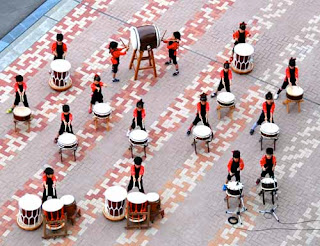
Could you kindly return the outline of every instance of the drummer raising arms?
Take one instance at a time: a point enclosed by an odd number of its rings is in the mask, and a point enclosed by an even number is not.
[[[262,107],[263,109],[257,122],[256,121],[250,130],[250,135],[253,135],[254,131],[257,126],[262,124],[265,121],[267,121],[271,123],[274,123],[273,114],[274,116],[275,105],[272,93],[269,91],[265,96],[266,101],[262,104]]]
[[[127,189],[128,193],[133,187],[133,186],[138,187],[139,191],[143,193],[144,193],[143,182],[142,178],[144,174],[144,168],[142,165],[141,167],[142,159],[141,157],[135,157],[134,160],[134,165],[131,166],[131,178],[128,186]]]
[[[267,148],[266,151],[266,155],[263,156],[260,161],[261,169],[262,167],[261,177],[257,179],[256,183],[257,185],[260,183],[261,179],[265,177],[267,173],[268,175],[269,173],[270,178],[274,178],[274,172],[276,164],[276,158],[273,154],[273,148]]]
[[[93,113],[92,112],[92,107],[96,102],[101,103],[103,103],[102,86],[107,87],[107,86],[105,83],[101,82],[101,79],[99,75],[97,74],[96,73],[94,77],[94,81],[91,85],[91,88],[92,92],[90,104],[89,109],[89,114]]]
[[[53,198],[57,198],[56,185],[56,178],[54,174],[54,170],[50,167],[48,167],[44,170],[43,181],[43,186],[44,190],[43,192],[42,203],[44,203],[50,195]]]
[[[211,94],[211,98],[215,97],[219,91],[220,91],[224,88],[225,88],[227,92],[231,92],[230,89],[230,88],[232,84],[232,73],[230,68],[229,70],[230,64],[228,61],[226,61],[223,66],[223,70],[220,73],[220,82],[218,87],[216,91]]]
[[[128,131],[127,130],[127,135],[128,137],[131,131],[131,130],[136,128],[136,126],[140,126],[140,129],[145,131],[145,119],[146,113],[144,107],[144,103],[142,99],[141,99],[136,103],[136,107],[133,112],[133,117],[132,123]]]
[[[70,114],[70,109],[69,105],[63,105],[62,107],[63,111],[61,114],[61,125],[58,133],[54,141],[56,144],[58,140],[58,137],[64,133],[65,132],[74,134],[73,133],[73,131],[71,123],[73,119],[73,117],[71,113]]]
[[[67,52],[67,45],[61,41],[63,41],[63,34],[60,33],[56,35],[56,43],[55,41],[52,45],[52,52],[54,56],[54,60],[59,59],[65,59]]]
[[[130,48],[128,47],[118,48],[118,43],[114,41],[111,41],[109,45],[109,52],[111,55],[112,68],[113,78],[112,82],[119,82],[120,80],[116,78],[116,75],[118,71],[118,67],[120,62],[120,56],[122,56],[126,54],[126,51]],[[122,51],[123,50],[125,51]]]
[[[13,103],[12,107],[7,110],[6,113],[12,113],[13,109],[22,101],[25,107],[29,107],[27,99],[26,92],[27,87],[25,82],[23,82],[23,76],[19,75],[15,76],[16,82],[14,86],[14,89],[16,93],[15,98],[14,105]]]
[[[202,123],[210,128],[211,128],[208,122],[208,118],[209,108],[210,110],[209,104],[207,101],[207,95],[206,93],[202,93],[200,96],[200,101],[197,105],[197,112],[196,117],[193,122],[190,126],[187,132],[187,135],[190,135],[192,130],[193,126],[196,126],[200,121],[204,122]]]
[[[234,45],[235,46],[240,43],[246,43],[246,38],[251,36],[248,30],[246,30],[246,25],[248,25],[244,22],[240,23],[239,24],[239,30],[233,33]],[[232,55],[231,59],[233,59],[234,47],[232,51]]]
[[[181,39],[181,35],[180,32],[176,31],[177,32],[174,32],[172,37],[168,39],[165,40],[161,40],[165,43],[167,43],[167,47],[169,52],[169,61],[165,62],[165,65],[170,65],[172,61],[175,66],[176,70],[173,74],[173,76],[177,76],[179,73],[179,67],[177,61],[177,51],[179,47],[179,43]]]
[[[240,151],[238,150],[234,150],[233,153],[233,157],[229,160],[228,165],[228,175],[226,181],[226,182],[223,187],[224,192],[227,188],[227,185],[233,176],[235,176],[236,180],[236,181],[240,182],[240,171],[242,171],[244,167],[244,163],[242,159],[241,157],[240,159]]]
[[[276,101],[278,99],[279,95],[284,88],[285,90],[288,85],[293,86],[298,85],[298,81],[299,73],[298,67],[296,67],[296,63],[295,58],[291,57],[289,61],[288,67],[286,69],[286,74],[285,79],[283,83],[281,89],[280,87],[277,93],[276,93],[274,97]]]

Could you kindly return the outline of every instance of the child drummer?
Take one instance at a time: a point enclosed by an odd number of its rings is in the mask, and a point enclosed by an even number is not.
[[[52,168],[48,167],[44,170],[43,181],[43,186],[44,190],[43,192],[42,203],[44,203],[50,195],[53,198],[57,198],[56,185],[56,178],[54,174],[54,170]]]
[[[208,122],[209,105],[209,104],[207,101],[207,95],[206,93],[202,93],[200,96],[200,101],[197,105],[197,112],[196,117],[192,124],[190,126],[187,132],[187,135],[190,135],[192,128],[197,125],[200,121],[202,121],[204,125],[209,126],[207,127],[211,128]]]
[[[124,56],[129,48],[129,47],[118,48],[118,43],[114,41],[111,41],[109,45],[109,52],[111,55],[112,68],[113,78],[112,82],[119,82],[120,80],[116,78],[116,75],[118,71],[118,67],[120,63],[120,56]]]
[[[133,186],[138,187],[139,191],[143,193],[144,193],[143,182],[142,178],[144,174],[144,168],[142,165],[141,167],[142,159],[141,157],[135,157],[134,160],[134,165],[131,166],[131,176],[129,184],[127,188],[128,193],[133,187]]]
[[[59,33],[56,36],[56,43],[55,41],[52,45],[52,52],[54,56],[54,60],[59,59],[65,59],[67,52],[67,46],[63,41],[63,34]]]
[[[71,113],[70,114],[70,109],[69,105],[63,105],[62,109],[63,111],[61,114],[61,125],[58,133],[54,141],[56,143],[57,143],[58,137],[64,133],[65,132],[74,134],[73,133],[73,131],[71,123],[73,119],[73,117]]]
[[[141,130],[144,130],[145,132],[145,119],[146,113],[144,107],[144,103],[142,99],[141,99],[136,103],[136,107],[133,112],[133,117],[132,123],[128,131],[127,130],[127,135],[128,137],[131,131],[131,130],[136,128],[136,126],[139,126]]]
[[[161,40],[165,43],[167,43],[167,47],[169,52],[169,61],[165,62],[165,65],[170,65],[173,61],[173,63],[175,66],[176,70],[173,74],[173,76],[177,76],[179,73],[179,67],[177,61],[177,51],[179,47],[179,43],[181,39],[181,35],[180,32],[176,31],[177,32],[174,32],[172,37],[168,39],[164,40]]]
[[[286,72],[285,79],[283,83],[281,89],[280,87],[274,98],[277,100],[279,96],[279,95],[284,88],[285,90],[288,85],[293,86],[298,85],[298,81],[299,73],[298,67],[296,67],[296,63],[295,58],[291,57],[289,61],[288,67],[286,68]]]
[[[227,188],[227,185],[230,180],[231,180],[234,175],[235,177],[237,182],[240,182],[240,171],[242,171],[244,167],[244,163],[242,158],[240,158],[240,151],[238,150],[234,150],[233,153],[233,157],[229,160],[228,165],[228,174],[225,185],[223,187],[224,192]]]
[[[265,121],[272,123],[274,123],[274,120],[273,115],[274,117],[275,104],[273,98],[273,96],[271,92],[268,92],[265,96],[266,101],[262,104],[262,107],[263,109],[257,122],[256,121],[250,130],[250,135],[253,135],[254,131],[257,126],[262,124]]]
[[[19,75],[15,76],[16,82],[14,86],[15,94],[16,92],[14,104],[13,103],[12,107],[7,110],[6,113],[12,113],[13,109],[21,102],[23,103],[25,107],[29,107],[27,99],[26,92],[27,87],[25,82],[23,80],[23,76]]]
[[[265,177],[267,173],[268,175],[269,173],[270,178],[274,178],[274,172],[276,165],[276,158],[273,154],[273,148],[267,148],[266,151],[266,155],[263,156],[260,161],[260,165],[262,169],[261,175],[260,178],[257,179],[256,183],[257,185],[260,183],[261,179]]]
[[[95,74],[94,78],[94,82],[91,84],[91,88],[92,92],[90,104],[89,109],[89,114],[93,113],[92,112],[92,107],[96,102],[101,103],[103,103],[102,86],[107,87],[107,85],[105,83],[101,82],[101,79],[99,75],[97,74]]]
[[[220,82],[218,87],[216,91],[211,94],[211,98],[215,97],[219,91],[221,91],[224,87],[228,93],[229,91],[230,93],[230,88],[232,84],[232,73],[230,68],[229,70],[230,64],[228,61],[226,61],[223,66],[223,70],[220,73]]]
[[[241,23],[239,23],[239,27],[238,31],[234,32],[233,35],[234,43],[234,47],[238,44],[241,43],[246,43],[246,38],[251,36],[249,31],[245,29],[247,24],[244,22]],[[231,61],[233,58],[234,48],[233,48],[232,53]]]

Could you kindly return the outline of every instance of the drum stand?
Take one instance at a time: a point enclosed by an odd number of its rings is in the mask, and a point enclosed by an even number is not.
[[[213,132],[212,134],[208,140],[202,140],[200,141],[205,141],[207,146],[208,152],[209,153],[210,151],[209,144],[213,139]],[[195,150],[196,155],[197,154],[197,150],[196,146],[197,140],[201,140],[200,139],[196,139],[194,136],[193,143],[190,145],[193,145]]]
[[[29,120],[26,120],[27,124],[28,127],[27,132],[30,132],[31,118],[31,116]],[[14,120],[14,129],[16,133],[17,131],[17,126],[16,128],[17,122],[20,122],[18,120]]]
[[[46,216],[44,216],[43,223],[43,238],[46,239],[51,238],[55,238],[61,236],[66,236],[68,235],[67,226],[67,216],[65,213],[65,218],[60,220],[52,221],[47,221]],[[63,227],[57,230],[51,230],[47,228],[47,225],[51,225],[56,224],[58,223],[60,223],[64,224]],[[48,233],[47,230],[51,231],[51,233]],[[59,231],[61,232],[58,232]]]
[[[274,182],[274,187],[270,189],[262,188],[262,183],[261,186],[261,190],[259,194],[260,195],[262,195],[263,204],[265,205],[265,192],[266,192],[270,191],[272,196],[272,204],[274,204],[274,198],[278,199],[276,198],[278,198],[277,193],[277,191],[278,187],[276,186],[275,185],[276,184],[274,179],[273,177]]]
[[[243,196],[241,191],[241,193],[239,197],[240,201],[238,209],[234,211],[230,211],[228,210],[227,209],[226,214],[234,214],[238,216],[238,221],[239,219],[241,226],[242,224],[241,213],[245,212],[247,209],[244,205]],[[229,197],[228,194],[226,198],[227,200],[227,206],[229,210]]]
[[[128,208],[127,211],[127,217],[126,215],[127,222],[127,226],[124,228],[129,229],[137,229],[135,228],[142,229],[146,229],[150,228],[150,205],[148,205],[147,210],[147,212],[135,212],[131,213]],[[146,216],[146,220],[141,222],[134,222],[130,221],[130,215],[139,216]],[[143,222],[147,221],[146,222],[146,223]]]
[[[217,111],[219,121],[221,117],[221,112],[219,111],[223,108],[229,108],[230,113],[230,117],[232,121],[233,119],[233,112],[235,108],[235,105],[229,106],[223,106],[219,104],[216,109]]]
[[[139,54],[137,57],[137,50],[134,50],[133,53],[132,57],[130,62],[129,69],[132,69],[133,66],[135,71],[134,80],[137,80],[139,70],[153,69],[154,77],[157,77],[157,75],[153,51],[151,48],[147,50],[148,54],[148,55],[144,57],[143,55],[144,51],[139,50]],[[140,67],[140,66],[142,60],[148,60],[149,62],[149,66],[144,67]],[[137,65],[135,68],[134,65],[134,60],[137,60]]]
[[[298,110],[299,114],[301,112],[301,108],[300,103],[304,102],[304,101],[303,99],[299,100],[292,100],[287,98],[287,99],[283,101],[283,104],[286,105],[287,109],[287,113],[289,113],[289,104],[292,103],[298,103]]]
[[[148,146],[148,142],[143,144],[134,144],[130,142],[130,145],[129,150],[130,148],[132,158],[134,158],[133,151],[133,147],[135,146],[139,146],[143,145],[144,153],[145,158],[146,156],[146,147]]]
[[[99,118],[101,117],[94,116],[95,131],[96,129],[97,131],[97,127],[98,119],[105,119],[106,121],[106,130],[109,131],[109,128],[110,116],[109,116],[105,118]]]
[[[277,206],[274,207],[269,210],[260,210],[259,213],[264,214],[269,214],[273,215],[273,217],[278,221],[276,222],[280,222],[278,217],[277,216],[275,212],[276,212],[276,210]]]
[[[278,139],[278,137],[270,138],[268,138],[261,136],[259,140],[261,146],[261,150],[263,150],[263,139],[269,140],[273,140],[274,142],[274,151],[276,151],[276,142]]]
[[[78,147],[78,143],[77,145],[71,148],[64,148],[59,147],[59,151],[61,158],[61,164],[63,161],[62,154],[62,150],[64,149],[69,150],[73,150],[74,156],[74,161],[76,161],[76,157],[75,153]]]

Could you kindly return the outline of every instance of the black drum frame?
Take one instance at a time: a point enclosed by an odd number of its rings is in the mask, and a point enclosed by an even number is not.
[[[62,150],[73,150],[74,157],[74,161],[76,161],[76,157],[75,153],[78,147],[79,143],[77,142],[75,145],[71,146],[62,146],[58,145],[59,147],[59,153],[61,157],[61,162],[63,162],[62,154]]]

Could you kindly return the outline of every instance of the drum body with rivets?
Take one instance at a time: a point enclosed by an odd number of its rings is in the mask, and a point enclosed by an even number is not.
[[[160,33],[158,27],[154,25],[143,25],[145,26],[135,27],[131,27],[130,30],[130,38],[133,49],[143,51],[148,50],[148,48],[153,49],[158,48],[160,44],[161,40]]]
[[[31,113],[32,113],[30,109],[31,108],[20,106],[16,106],[13,111],[13,116],[15,120],[20,121],[29,121],[31,117]]]
[[[52,222],[49,224],[47,224],[47,228],[51,230],[56,230],[61,229],[64,225],[65,224],[57,221],[64,219],[65,218],[64,213],[64,203],[59,199],[51,199],[46,201],[45,201],[42,206],[43,211],[46,218],[46,220]]]
[[[64,205],[64,210],[67,214],[68,218],[70,218],[72,216],[76,213],[77,207],[75,199],[72,195],[65,195],[60,198]]]
[[[158,193],[154,192],[151,192],[147,194],[147,197],[148,203],[150,206],[150,211],[151,213],[155,213],[159,211],[160,209],[160,197]]]
[[[49,81],[49,85],[50,85],[52,89],[59,91],[63,91],[71,87],[72,83],[71,76],[70,78],[70,73],[71,65],[69,61],[62,59],[57,59],[51,62],[51,77]]]
[[[17,218],[17,222],[19,227],[25,230],[34,230],[38,228],[42,223],[43,218],[41,208],[42,201],[41,200],[38,196],[31,194],[27,194],[20,198],[18,203],[19,205],[19,212]]]
[[[136,213],[143,212],[147,212],[147,208],[148,204],[147,196],[143,193],[139,192],[132,192],[128,194],[127,199],[127,208],[130,213]],[[130,214],[129,219],[131,222],[141,222],[145,220],[146,219],[146,215],[131,215]]]
[[[103,212],[106,218],[113,221],[118,221],[123,219],[125,214],[125,204],[127,196],[127,192],[126,189],[120,186],[112,186],[107,189],[105,193],[105,206]]]
[[[286,90],[286,95],[288,99],[296,101],[303,99],[304,90],[300,87],[298,86],[288,86]]]
[[[253,46],[247,43],[238,43],[234,48],[234,56],[233,61],[231,65],[231,67],[235,72],[240,73],[247,73],[253,70],[253,56],[254,50]]]

